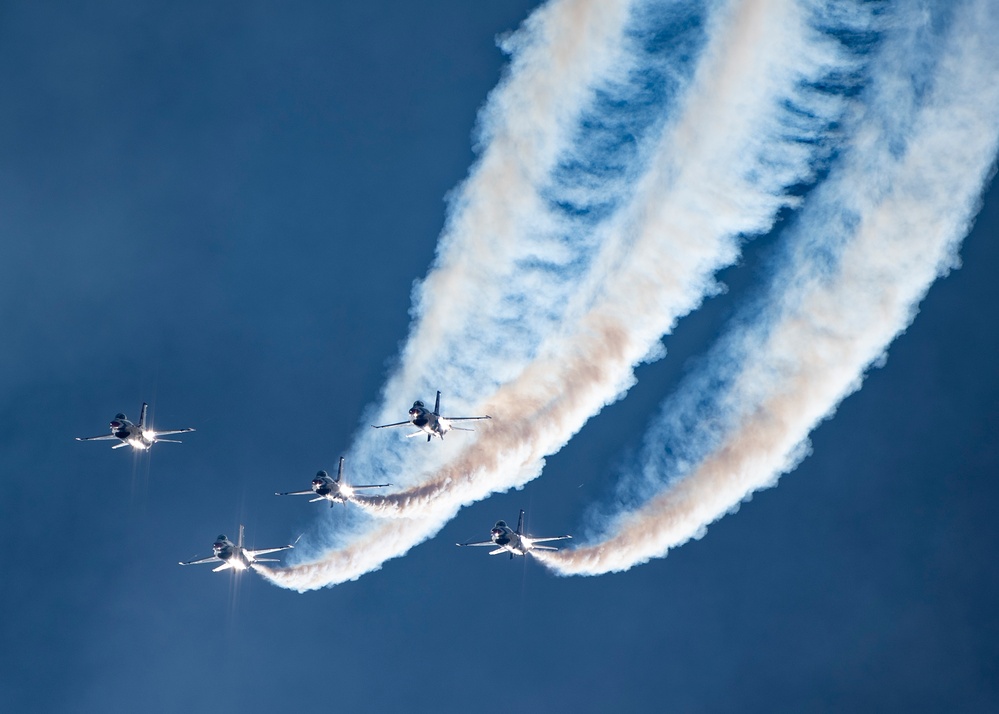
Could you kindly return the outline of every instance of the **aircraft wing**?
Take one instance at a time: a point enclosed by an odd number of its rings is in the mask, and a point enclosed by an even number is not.
[[[353,490],[362,489],[374,488],[387,487],[393,484],[374,484],[372,485],[350,485],[349,488]]]
[[[487,416],[461,417],[441,417],[449,421],[459,421],[476,420],[480,420],[491,419],[491,416],[485,415]]]
[[[540,545],[533,545],[530,550],[553,551],[557,551],[560,550],[556,547]]]
[[[179,565],[189,565],[202,564],[212,562],[216,562],[220,559],[213,555],[208,557],[185,562],[180,562]]]
[[[311,490],[306,490],[291,492],[275,492],[275,495],[283,496],[290,495],[312,495],[316,492],[310,489]]]
[[[565,535],[561,536],[555,537],[533,538],[530,538],[530,542],[533,544],[544,542],[554,541],[567,539],[571,539],[573,537],[570,535]]]
[[[491,539],[486,541],[473,542],[463,543],[456,543],[456,545],[460,547],[471,546],[494,546],[495,544]]]
[[[123,442],[112,446],[112,449],[116,449],[123,448],[130,445],[126,442]]]
[[[113,434],[104,434],[104,435],[88,437],[75,437],[75,440],[80,441],[105,440],[119,439]]]
[[[233,567],[232,561],[225,561],[219,567],[214,568],[212,572],[219,572],[223,570],[228,569]]]
[[[505,552],[508,552],[506,548],[501,547],[489,552],[489,555],[497,555],[501,554]],[[513,553],[514,552],[510,551],[509,551],[512,559]]]
[[[244,551],[253,558],[255,558],[259,555],[267,554],[293,548],[294,546],[289,544],[280,547],[258,550],[248,550]]]
[[[160,436],[178,434],[192,432],[196,430],[193,428],[185,428],[183,429],[175,430],[171,430],[161,431],[157,430],[154,432],[156,439]]]
[[[403,422],[381,425],[372,425],[373,428],[386,428],[404,426],[410,425],[411,423],[410,421]]]

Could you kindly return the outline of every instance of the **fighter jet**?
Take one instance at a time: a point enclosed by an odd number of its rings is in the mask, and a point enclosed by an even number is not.
[[[524,515],[525,511],[521,508],[517,527],[514,531],[502,520],[497,521],[491,531],[490,540],[455,544],[460,547],[469,546],[498,546],[488,554],[497,555],[505,552],[509,552],[511,560],[515,554],[523,556],[532,550],[558,551],[557,547],[538,545],[538,543],[568,539],[572,539],[571,535],[537,538],[524,535],[523,530]]]
[[[437,391],[435,406],[433,412],[428,411],[423,402],[418,400],[414,402],[412,407],[409,411],[409,421],[382,425],[371,425],[375,428],[386,428],[412,425],[421,430],[407,435],[407,439],[426,433],[428,443],[435,436],[442,439],[447,432],[453,430],[475,431],[473,429],[454,426],[450,422],[459,421],[491,419],[491,416],[457,417],[444,417],[440,415],[440,404],[441,392]]]
[[[179,440],[163,439],[162,436],[196,431],[193,427],[176,430],[155,431],[145,426],[148,404],[143,402],[138,424],[132,424],[123,413],[118,413],[110,423],[111,434],[88,437],[75,437],[79,441],[117,440],[121,442],[111,447],[115,449],[122,448],[129,445],[138,450],[148,450],[152,444],[158,442],[181,443]]]
[[[293,548],[291,544],[273,548],[257,550],[250,550],[243,547],[244,528],[242,523],[239,528],[239,538],[236,544],[232,543],[224,534],[218,536],[213,546],[213,555],[209,557],[178,563],[182,565],[191,565],[215,562],[222,562],[219,566],[213,569],[214,573],[230,568],[240,572],[260,562],[278,562],[278,559],[262,558],[258,556]]]
[[[329,500],[331,509],[337,502],[346,505],[347,499],[351,496],[354,490],[391,486],[391,484],[359,485],[349,485],[341,481],[343,475],[344,457],[340,457],[338,472],[336,478],[331,478],[325,470],[320,470],[312,482],[311,490],[280,493],[276,491],[275,495],[283,496],[292,495],[314,495],[318,497],[310,499],[309,503],[325,500]]]

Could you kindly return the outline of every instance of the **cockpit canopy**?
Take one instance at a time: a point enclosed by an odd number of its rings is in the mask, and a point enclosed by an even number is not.
[[[425,405],[422,401],[418,400],[413,403],[413,408],[415,409],[419,408],[420,409],[424,409]]]
[[[116,420],[123,421],[127,420],[127,419],[126,415],[122,413],[119,413],[115,415],[114,419]]]
[[[217,542],[224,542],[228,540],[226,535],[222,534],[221,534],[216,538]]]
[[[328,473],[324,470],[321,470],[317,472],[315,481],[316,480],[323,480],[328,478],[329,477]]]
[[[494,529],[504,529],[508,527],[505,521],[502,520],[498,520],[494,526]]]

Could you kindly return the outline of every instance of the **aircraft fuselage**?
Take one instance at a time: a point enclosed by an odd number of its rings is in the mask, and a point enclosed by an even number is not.
[[[318,495],[334,503],[344,503],[345,499],[341,492],[340,485],[328,476],[315,478],[312,482],[312,490]]]
[[[111,433],[117,438],[136,449],[144,450],[149,449],[153,442],[146,437],[142,430],[136,425],[127,420],[117,418],[110,422]]]
[[[410,421],[414,427],[418,428],[429,435],[441,438],[448,429],[444,428],[446,423],[442,418],[424,408],[415,405],[409,412]]]

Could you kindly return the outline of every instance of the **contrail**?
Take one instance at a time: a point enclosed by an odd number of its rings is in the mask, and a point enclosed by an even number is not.
[[[689,380],[669,402],[646,438],[640,472],[624,480],[619,496],[626,508],[601,520],[601,534],[579,549],[538,555],[540,560],[562,574],[595,574],[628,569],[702,534],[707,525],[731,510],[755,490],[774,485],[778,477],[794,468],[808,451],[807,434],[848,395],[860,387],[865,370],[883,358],[888,344],[910,324],[931,282],[957,264],[957,250],[979,206],[983,183],[992,175],[999,134],[999,49],[994,41],[999,24],[992,1],[976,0],[947,6],[935,12],[902,10],[888,25],[885,49],[861,116],[856,121],[851,146],[823,184],[809,197],[796,226],[788,233],[785,259],[773,278],[766,301],[716,349],[705,372]],[[702,391],[708,384],[724,385],[709,401]]]
[[[737,258],[740,236],[768,231],[777,212],[794,201],[786,193],[788,186],[810,181],[834,143],[829,136],[844,111],[843,87],[836,87],[829,77],[849,77],[861,63],[815,25],[865,27],[870,21],[861,5],[852,17],[822,17],[823,3],[759,0],[727,4],[701,20],[708,37],[688,84],[646,156],[635,161],[643,169],[630,184],[632,199],[592,229],[600,239],[572,294],[560,295],[559,320],[541,320],[549,330],[519,362],[493,375],[490,362],[480,366],[473,360],[456,380],[473,383],[491,397],[472,408],[492,413],[497,418],[482,428],[475,442],[450,442],[416,469],[416,483],[398,494],[378,499],[355,499],[374,512],[403,518],[360,527],[358,535],[313,556],[313,561],[268,574],[279,584],[303,590],[359,577],[436,532],[464,503],[522,484],[540,474],[544,456],[558,450],[590,416],[620,396],[633,383],[632,367],[650,355],[675,322],[717,289],[711,274]],[[403,456],[382,457],[385,442],[367,435],[355,447],[366,477],[388,467],[404,470]],[[403,353],[404,366],[385,390],[390,395],[403,382],[430,384],[433,355],[414,361],[409,346]],[[441,247],[460,256],[479,247],[458,237]],[[442,268],[437,266],[421,290],[439,300],[461,297],[451,289],[428,291],[426,287]],[[429,318],[420,309],[412,343],[421,339]],[[491,320],[479,320],[478,327],[488,341]],[[457,324],[477,324],[461,312]],[[427,329],[443,340],[444,327]]]

